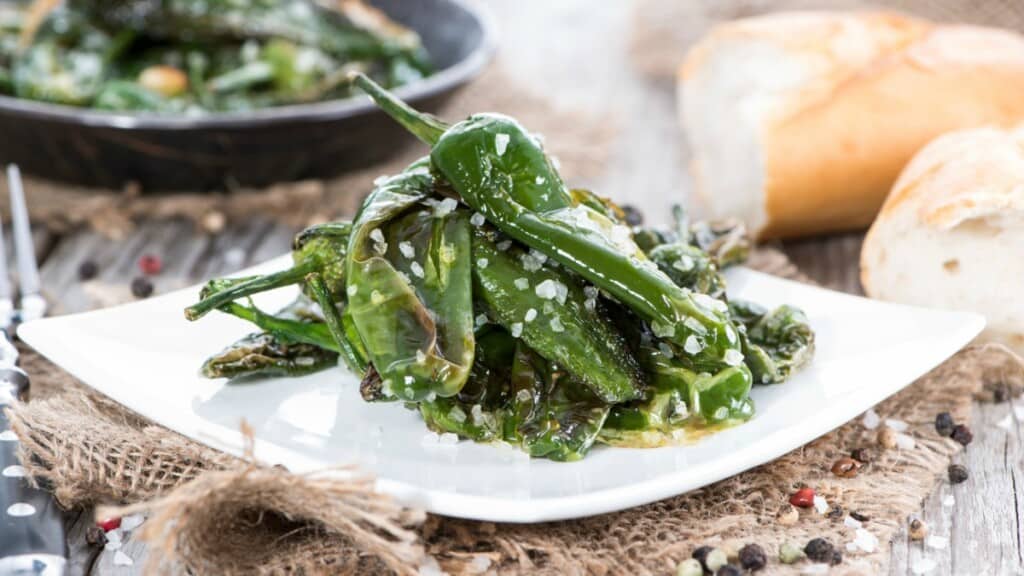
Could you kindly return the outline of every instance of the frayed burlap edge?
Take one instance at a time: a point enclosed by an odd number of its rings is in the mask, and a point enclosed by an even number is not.
[[[866,526],[881,542],[874,554],[849,554],[832,574],[874,574],[884,572],[889,558],[889,540],[937,483],[959,445],[934,433],[934,414],[950,410],[959,421],[968,419],[971,399],[987,382],[1022,383],[1020,359],[998,346],[968,348],[876,408],[883,417],[906,421],[917,445],[911,450],[887,450],[855,479],[838,479],[829,472],[832,461],[857,447],[877,447],[876,432],[852,422],[768,464],[688,494],[630,510],[572,521],[525,525],[465,521],[430,515],[419,525],[420,516],[371,491],[369,479],[350,470],[347,478],[295,475],[222,454],[152,424],[80,385],[68,383],[66,374],[30,358],[36,379],[59,378],[67,390],[60,395],[12,407],[10,415],[21,442],[21,457],[31,477],[51,485],[64,506],[112,503],[140,504],[126,510],[146,510],[151,515],[142,534],[154,551],[152,571],[174,573],[189,570],[196,574],[271,573],[404,573],[435,563],[455,575],[491,570],[504,574],[625,573],[656,574],[669,572],[698,545],[711,544],[734,550],[746,542],[757,542],[771,552],[784,540],[800,542],[822,535],[842,547],[854,537],[849,527],[810,511],[794,526],[778,525],[774,515],[798,484],[812,485],[832,504],[870,516]],[[751,263],[771,273],[792,277],[797,273],[785,257],[775,251],[761,251]],[[801,569],[773,563],[764,574],[795,574]]]

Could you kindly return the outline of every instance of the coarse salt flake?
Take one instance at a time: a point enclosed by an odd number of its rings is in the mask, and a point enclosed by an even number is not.
[[[377,243],[384,243],[385,241],[383,234],[379,228],[374,228],[369,234],[369,238],[373,241]]]
[[[695,261],[691,256],[683,254],[677,261],[673,263],[673,268],[677,269],[683,272],[690,272],[695,266]]]
[[[857,528],[854,543],[859,549],[866,553],[872,553],[877,550],[879,542],[876,536],[864,528]]]
[[[658,346],[659,349],[666,358],[671,359],[675,356],[674,352],[668,344],[664,342],[659,342]]]
[[[497,249],[500,251],[506,251],[510,248],[512,243],[511,240],[505,240],[496,244]]]
[[[439,436],[438,444],[443,445],[454,445],[459,442],[459,438],[457,434],[449,432],[445,432]]]
[[[862,421],[864,427],[869,430],[874,430],[879,426],[881,422],[880,418],[873,408],[865,412]]]
[[[825,498],[819,495],[815,495],[813,499],[813,505],[815,509],[818,514],[825,514],[830,508]]]
[[[914,438],[906,434],[897,432],[894,436],[897,447],[902,450],[911,450],[915,448],[916,444]]]
[[[495,146],[496,152],[498,156],[503,156],[507,149],[508,145],[510,141],[510,137],[508,134],[500,133],[495,135]]]
[[[651,323],[651,328],[656,337],[663,338],[673,337],[675,333],[675,326],[671,324],[664,324],[656,321]]]
[[[701,344],[694,335],[689,335],[686,339],[684,343],[684,351],[692,355],[696,355],[703,349]]]
[[[934,570],[937,566],[937,562],[931,558],[920,558],[915,560],[911,566],[911,570],[913,574],[918,575],[926,574]]]
[[[114,555],[113,562],[115,565],[124,566],[130,566],[134,564],[133,559],[126,554],[122,550],[117,550]]]
[[[488,323],[488,318],[485,314],[481,313],[475,317],[475,326],[480,327]]]
[[[355,284],[351,284],[347,286],[346,290],[347,294],[351,297],[356,295],[358,292],[358,285]]]
[[[844,519],[844,525],[851,528],[862,528],[862,523],[858,520],[850,516],[846,516]]]
[[[417,363],[422,364],[426,361],[426,357],[425,353],[421,350],[417,350],[415,355]],[[486,323],[486,318],[485,321]]]
[[[734,349],[727,349],[723,356],[723,359],[725,363],[731,366],[738,366],[742,363],[744,358],[742,353],[738,350]]]
[[[560,333],[564,331],[564,327],[557,316],[550,319],[549,325],[552,331],[556,333]]]
[[[904,421],[890,418],[886,418],[885,421],[886,426],[887,426],[896,432],[905,432],[908,428],[908,424]]]
[[[529,287],[529,282],[527,278],[520,277],[514,280],[514,284],[517,289],[522,290],[527,290]]]
[[[537,285],[534,290],[536,295],[541,298],[549,300],[556,298],[558,294],[558,290],[556,286],[557,282],[550,279],[546,279]]]
[[[525,402],[531,399],[531,395],[529,391],[525,389],[520,389],[516,394],[516,400],[520,402]]]
[[[533,321],[537,317],[538,313],[533,307],[527,310],[524,316],[524,321],[528,323]]]
[[[947,537],[936,535],[928,535],[925,541],[925,545],[930,548],[939,549],[944,549],[948,548],[949,540]]]
[[[419,278],[424,278],[425,275],[423,267],[418,262],[414,262],[410,264],[410,270],[413,274],[415,276]]]
[[[535,183],[538,185],[543,185],[546,181],[546,179],[542,176],[537,176],[535,179]]]
[[[490,558],[484,555],[475,555],[470,563],[470,566],[476,574],[481,574],[487,571],[490,567],[492,562]]]
[[[688,328],[694,332],[699,335],[703,335],[707,333],[707,328],[702,324],[696,318],[690,317],[686,317],[683,322],[684,326]]]
[[[434,215],[437,217],[442,217],[446,216],[456,209],[458,205],[457,200],[450,198],[446,198],[438,203],[434,210]]]
[[[510,331],[511,335],[515,338],[519,338],[521,336],[523,329],[523,323],[517,322],[510,325]]]
[[[415,254],[415,250],[414,246],[410,243],[406,241],[401,241],[398,246],[400,252],[405,258],[410,259],[414,258]]]
[[[382,293],[376,289],[371,292],[371,303],[376,306],[382,304],[386,299]]]
[[[950,494],[945,496],[942,501],[942,505],[945,507],[951,507],[955,505],[956,500],[954,496]]]
[[[485,223],[485,219],[484,215],[476,211],[470,218],[470,223],[475,227],[480,227]]]
[[[453,406],[448,415],[451,420],[458,423],[464,423],[467,417],[464,411],[458,406]]]
[[[478,268],[482,269],[486,269],[490,261],[486,258],[480,258],[477,260],[477,264]]]
[[[406,375],[403,379],[404,384],[409,385],[411,385],[415,383],[415,381],[414,377],[410,375]]]

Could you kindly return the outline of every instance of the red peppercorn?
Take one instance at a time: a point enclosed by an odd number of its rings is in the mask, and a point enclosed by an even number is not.
[[[789,501],[793,506],[801,508],[811,508],[814,504],[815,491],[811,488],[805,487],[800,489],[791,496]]]
[[[147,275],[155,275],[160,273],[162,269],[162,261],[158,256],[150,254],[146,254],[141,256],[138,262],[139,267],[142,272]]]
[[[105,532],[108,532],[117,528],[121,526],[121,517],[113,517],[97,521],[95,524]]]

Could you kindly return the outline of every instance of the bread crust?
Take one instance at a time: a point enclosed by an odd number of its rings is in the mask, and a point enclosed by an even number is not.
[[[714,65],[714,53],[739,43],[766,43],[783,49],[785,57],[801,62],[806,75],[797,83],[771,95],[772,103],[760,118],[758,139],[764,161],[763,190],[749,190],[749,201],[763,203],[764,224],[757,232],[760,237],[788,237],[864,228],[871,223],[902,168],[922,146],[936,136],[952,130],[990,124],[1005,125],[1024,120],[1024,37],[1009,32],[969,26],[940,26],[887,11],[858,13],[788,13],[733,22],[717,28],[694,48],[680,71],[680,84],[693,83],[701,67]],[[705,160],[708,151],[694,149],[696,189],[714,195],[713,177],[726,166],[716,166]]]

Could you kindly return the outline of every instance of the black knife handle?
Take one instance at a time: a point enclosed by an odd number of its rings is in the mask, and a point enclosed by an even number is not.
[[[66,552],[66,544],[61,513],[51,495],[28,485],[16,455],[18,441],[3,410],[6,405],[23,394],[28,388],[28,376],[19,368],[0,368],[0,574],[27,574],[37,575],[62,574]]]

